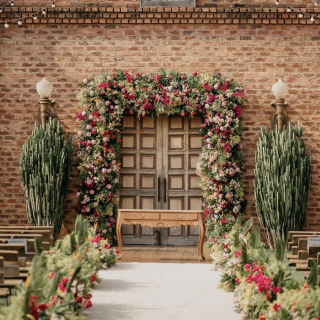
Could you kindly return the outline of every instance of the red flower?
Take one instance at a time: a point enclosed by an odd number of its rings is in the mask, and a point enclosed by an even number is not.
[[[85,306],[87,309],[93,306],[92,305],[92,304],[90,300],[87,300]]]
[[[68,278],[66,277],[65,276],[62,280],[62,281],[65,285],[68,281]]]
[[[110,249],[110,245],[106,244],[103,246],[107,249]]]
[[[194,76],[197,76],[197,73],[195,71]]]
[[[77,297],[76,300],[77,303],[82,303],[82,297]]]
[[[277,312],[280,307],[280,305],[276,303],[275,303],[273,307],[273,309]]]
[[[44,303],[40,303],[38,306],[38,307],[41,311],[45,311],[47,307],[48,306]]]
[[[91,282],[95,282],[97,278],[96,275],[92,275],[91,278]]]
[[[240,278],[237,278],[236,281],[237,284],[241,283],[240,282]]]
[[[270,301],[271,297],[270,294],[266,294],[265,296],[268,301]]]

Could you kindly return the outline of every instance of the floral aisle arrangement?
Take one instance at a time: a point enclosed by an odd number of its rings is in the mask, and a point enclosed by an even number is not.
[[[37,253],[32,262],[31,273],[30,277],[26,281],[18,290],[17,296],[12,297],[10,306],[0,308],[0,320],[15,320],[20,319],[27,320],[79,320],[84,318],[81,315],[82,310],[92,307],[90,290],[99,282],[98,273],[98,267],[105,267],[113,265],[116,261],[117,252],[113,249],[101,239],[93,238],[91,240],[86,231],[87,227],[87,221],[82,219],[80,215],[76,222],[76,228],[75,232],[58,241],[54,247],[47,253],[42,252],[37,242],[36,249]]]
[[[260,238],[260,228],[257,226],[252,227],[252,221],[250,218],[242,227],[239,219],[230,232],[220,237],[211,238],[209,241],[212,247],[213,269],[221,271],[221,288],[227,291],[234,291],[236,310],[241,313],[243,319],[250,320],[260,319],[261,320],[281,319],[300,320],[305,319],[320,320],[320,303],[318,297],[319,291],[318,270],[316,265],[311,271],[307,282],[303,284],[302,278],[290,271],[287,260],[284,258],[285,248],[285,243],[281,239],[277,241],[275,251],[266,249]]]
[[[107,237],[109,241],[115,240],[114,231],[116,209],[118,201],[117,192],[120,188],[119,179],[119,168],[121,136],[121,120],[125,111],[143,118],[147,115],[154,117],[164,113],[169,115],[192,116],[199,112],[205,114],[205,120],[200,129],[200,133],[203,137],[205,142],[197,169],[205,199],[206,208],[205,212],[208,220],[208,231],[216,228],[221,234],[230,229],[243,209],[243,189],[240,183],[240,179],[244,168],[241,163],[242,147],[240,139],[241,131],[241,125],[240,120],[243,103],[244,90],[241,84],[231,78],[225,77],[219,73],[211,75],[199,75],[195,73],[187,76],[174,72],[167,72],[162,70],[158,73],[149,75],[119,71],[110,75],[100,74],[90,79],[84,79],[79,94],[79,99],[82,112],[75,117],[80,127],[78,132],[80,143],[79,164],[81,186],[77,194],[79,198],[78,211],[93,223],[98,222],[98,234]]]

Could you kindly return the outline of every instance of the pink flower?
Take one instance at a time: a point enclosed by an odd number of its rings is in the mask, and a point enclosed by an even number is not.
[[[83,79],[83,83],[87,84],[85,83],[87,83],[87,79]]]
[[[104,167],[102,170],[103,173],[106,173],[107,171],[106,167],[105,169]]]
[[[113,188],[112,187],[111,184],[108,184],[107,187],[109,189]]]
[[[277,312],[280,307],[280,305],[276,303],[275,303],[273,307],[273,309]]]
[[[98,202],[94,202],[94,206],[97,207],[98,206]]]
[[[90,191],[90,195],[91,193],[93,195],[95,192],[92,188]]]
[[[221,223],[222,225],[226,224],[226,219],[224,217],[222,220],[221,218]]]

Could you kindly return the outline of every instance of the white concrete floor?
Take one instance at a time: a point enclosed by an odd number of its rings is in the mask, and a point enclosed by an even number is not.
[[[92,302],[93,306],[88,312],[88,320],[196,320],[240,320],[241,316],[233,311],[233,293],[227,293],[217,288],[220,279],[219,272],[211,271],[209,264],[183,264],[173,263],[169,264],[159,263],[126,263],[122,262],[105,271],[100,271],[99,275],[103,280],[93,292]]]

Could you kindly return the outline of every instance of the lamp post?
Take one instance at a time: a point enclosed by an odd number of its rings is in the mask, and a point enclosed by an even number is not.
[[[289,87],[288,86],[282,79],[279,79],[274,85],[273,83],[272,89],[273,93],[276,98],[276,99],[275,103],[270,104],[273,108],[271,116],[271,126],[274,127],[277,123],[278,127],[278,130],[281,131],[283,130],[283,126],[287,124],[287,113],[286,106],[287,108],[287,103],[285,103],[285,96],[287,95]]]
[[[42,125],[47,122],[48,116],[48,115],[52,116],[52,112],[51,105],[52,103],[49,98],[51,94],[53,88],[53,84],[45,78],[44,78],[39,82],[37,83],[36,87],[37,91],[40,96],[40,101],[39,99],[40,107],[40,119],[41,125]]]

